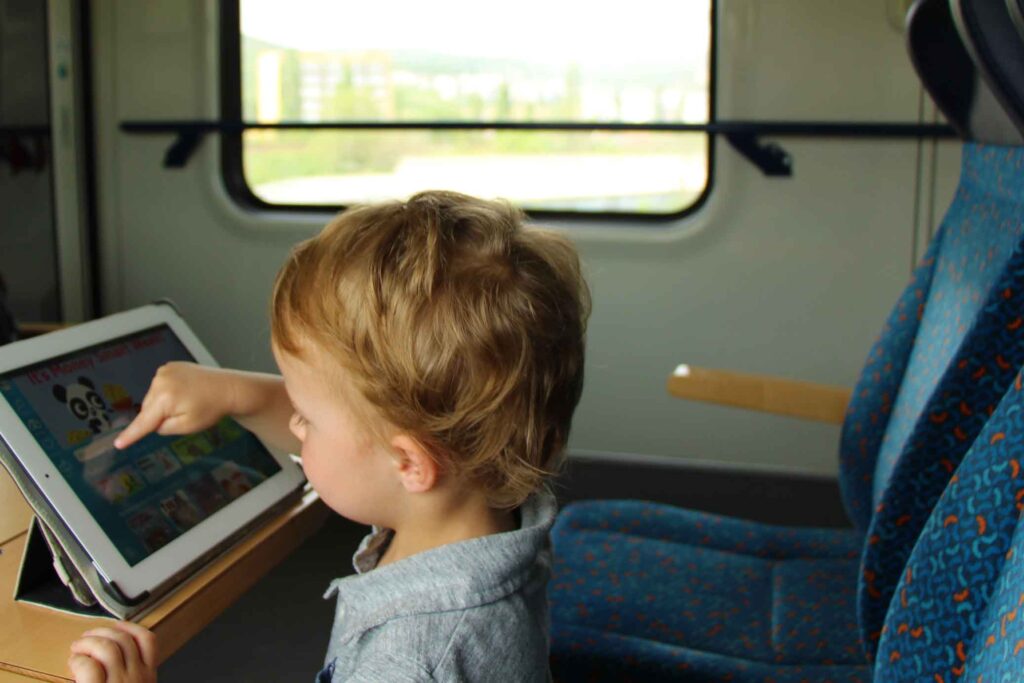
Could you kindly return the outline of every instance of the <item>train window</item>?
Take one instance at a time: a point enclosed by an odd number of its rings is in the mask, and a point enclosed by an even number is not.
[[[237,45],[237,70],[224,97],[237,99],[231,108],[247,123],[276,124],[386,123],[400,128],[249,128],[225,148],[225,173],[241,178],[246,200],[264,208],[335,207],[357,202],[406,197],[419,190],[441,188],[512,200],[529,211],[578,214],[677,216],[696,208],[707,193],[711,166],[708,134],[644,129],[648,124],[708,122],[712,107],[713,0],[666,3],[655,0],[634,0],[628,13],[596,9],[591,0],[531,0],[501,9],[465,0],[351,2],[239,0],[234,25],[224,26],[228,49]],[[609,123],[637,124],[628,130],[544,129],[558,123],[580,124]],[[526,129],[458,128],[499,122]]]

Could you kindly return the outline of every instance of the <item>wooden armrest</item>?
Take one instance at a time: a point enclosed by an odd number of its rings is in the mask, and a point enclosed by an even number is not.
[[[791,380],[770,376],[735,372],[684,365],[679,365],[669,377],[667,387],[670,394],[679,398],[715,403],[783,415],[838,424],[843,423],[852,390],[844,387]]]

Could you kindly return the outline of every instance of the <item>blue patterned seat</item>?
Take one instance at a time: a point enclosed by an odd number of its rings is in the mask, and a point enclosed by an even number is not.
[[[925,255],[871,350],[851,401],[840,441],[840,486],[856,530],[784,529],[639,501],[580,502],[564,509],[553,530],[555,560],[552,587],[552,666],[558,680],[641,680],[826,681],[866,681],[889,603],[915,541],[949,480],[1024,362],[1024,147],[966,143],[960,180],[953,202]],[[945,0],[923,0],[916,5],[918,15],[952,32],[952,21]],[[942,108],[962,132],[979,137],[968,109]],[[953,51],[946,34],[941,58],[969,61],[965,51]],[[940,88],[949,88],[948,79],[933,78]],[[914,54],[919,70],[928,57]],[[939,106],[950,102],[938,93]]]
[[[863,537],[857,532],[774,527],[640,501],[580,502],[565,509],[556,524],[554,578],[551,585],[553,665],[557,680],[627,680],[631,672],[639,681],[676,680],[681,673],[700,681],[737,673],[761,682],[769,673],[775,681],[868,681],[854,616],[857,563]]]
[[[886,619],[878,652],[876,683],[914,681],[1016,683],[1024,679],[1024,474],[1024,394],[1020,375],[965,458],[927,522],[904,571]]]
[[[1013,89],[1024,90],[1024,82],[1008,80],[1005,70],[993,71],[994,62],[1011,56],[1024,57],[1019,37],[1008,31],[1006,6],[989,0],[925,0],[916,4],[911,18],[919,17],[923,30],[910,23],[911,53],[927,87],[948,67],[957,43],[953,23],[986,81],[977,81],[970,90],[972,101],[952,90],[943,90],[939,104],[947,111],[967,112],[963,135],[1001,141],[1005,146],[987,148],[992,157],[972,165],[967,158],[977,152],[972,145],[965,145],[960,187],[971,186],[985,198],[971,207],[955,200],[946,218],[969,231],[995,229],[978,242],[1007,252],[1007,271],[987,289],[964,288],[973,270],[993,267],[979,262],[989,255],[961,253],[959,262],[945,265],[964,270],[952,276],[964,280],[950,289],[948,277],[943,287],[933,285],[929,298],[946,299],[953,290],[977,300],[989,296],[972,328],[962,339],[957,356],[935,384],[937,362],[949,356],[950,343],[956,335],[925,337],[914,343],[930,345],[912,358],[874,463],[871,500],[876,507],[869,524],[858,595],[859,621],[872,656],[898,577],[921,530],[963,454],[1005,390],[1008,373],[1017,371],[1022,318],[1020,308],[1013,300],[1021,291],[1019,244],[1012,248],[1009,234],[1017,232],[1024,217],[1021,210],[1024,138],[1013,124],[1024,112],[1013,108],[1007,116],[997,119],[992,116],[998,98],[1008,105],[1022,102],[1011,97]],[[933,391],[924,415],[914,415],[915,397]],[[962,326],[971,307],[964,304],[946,324]],[[847,500],[861,493],[850,489],[856,478],[841,478]],[[920,327],[925,330],[930,311],[926,311]],[[925,49],[914,49],[915,38],[921,41]],[[951,449],[948,445],[951,438],[961,442]],[[989,316],[1001,303],[1005,310]],[[935,69],[928,59],[941,59]],[[851,434],[844,428],[844,445]],[[937,37],[943,49],[934,50]],[[970,60],[965,51],[959,61]],[[1002,7],[1001,17],[992,10]],[[849,419],[846,426],[857,430]]]

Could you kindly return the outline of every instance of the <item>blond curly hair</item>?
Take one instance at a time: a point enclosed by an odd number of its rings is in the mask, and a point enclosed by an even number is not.
[[[484,491],[493,507],[514,508],[559,468],[583,384],[585,329],[591,303],[576,251],[567,239],[551,231],[523,227],[524,214],[507,203],[484,200],[452,192],[420,192],[407,201],[355,206],[338,215],[320,234],[296,246],[276,278],[271,303],[272,343],[285,352],[299,355],[306,340],[338,367],[324,370],[341,372],[385,423],[417,439],[441,465]]]

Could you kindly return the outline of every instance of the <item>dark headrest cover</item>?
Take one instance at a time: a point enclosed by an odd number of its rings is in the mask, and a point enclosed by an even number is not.
[[[926,90],[957,133],[964,138],[971,138],[968,123],[970,110],[976,87],[977,77],[974,65],[963,45],[957,32],[946,0],[917,0],[910,8],[907,18],[907,42],[911,60]]]
[[[982,75],[1016,128],[1015,134],[1009,136],[1011,142],[1024,143],[1024,40],[1014,27],[1006,0],[950,0],[954,18],[963,38],[965,46],[979,68]]]
[[[1024,0],[1006,0],[1006,4],[1010,14],[1013,23],[1020,36],[1024,39]]]
[[[978,72],[973,55],[969,53],[949,5],[961,0],[916,0],[908,12],[907,23],[907,39],[911,60],[925,88],[952,126],[963,139],[996,144],[1022,144],[1023,140],[1016,127]],[[986,3],[1005,0],[982,0]]]

